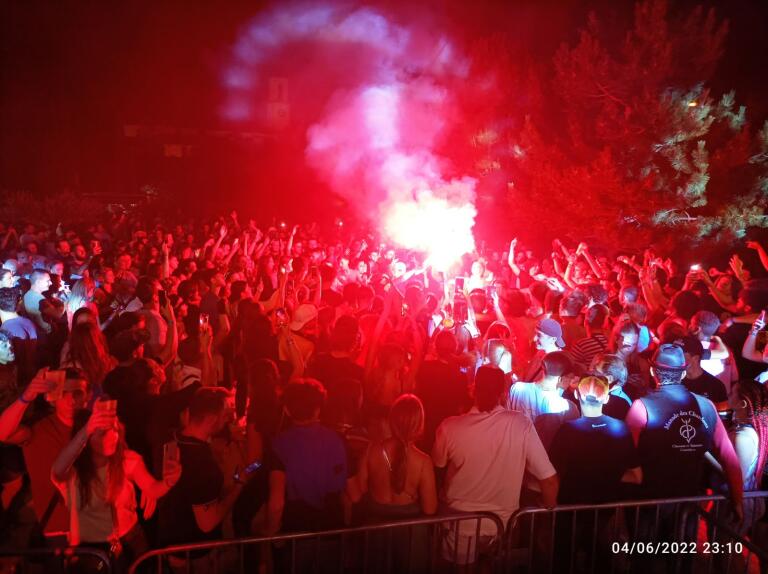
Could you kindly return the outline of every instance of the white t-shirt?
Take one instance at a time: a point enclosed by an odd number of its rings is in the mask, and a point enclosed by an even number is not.
[[[729,356],[726,360],[720,359],[708,359],[700,361],[700,365],[703,370],[716,377],[723,383],[728,394],[733,383],[739,379],[738,371],[733,353],[729,348],[728,350]],[[710,349],[711,341],[702,341],[702,345],[704,349]]]
[[[533,423],[539,415],[550,414],[563,414],[566,421],[579,416],[578,409],[574,403],[562,397],[558,390],[543,390],[539,384],[526,382],[515,382],[509,390],[509,405],[510,409],[524,413]]]
[[[498,406],[489,412],[481,412],[475,407],[466,414],[448,418],[438,427],[432,457],[436,467],[448,467],[442,498],[452,510],[469,512],[486,511],[494,512],[505,522],[518,507],[524,471],[539,479],[544,479],[554,475],[555,471],[530,420],[521,414]],[[484,521],[480,534],[495,535],[495,528]]]

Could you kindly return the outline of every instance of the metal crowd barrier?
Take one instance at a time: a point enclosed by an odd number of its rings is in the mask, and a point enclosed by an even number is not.
[[[110,558],[107,553],[100,550],[84,547],[66,547],[64,548],[47,548],[22,550],[0,549],[0,572],[9,572],[15,574],[67,574],[71,572],[97,572],[101,574],[110,574],[112,570]],[[88,566],[83,564],[83,560],[88,560]]]
[[[452,572],[468,572],[481,565],[487,570],[497,567],[504,526],[500,518],[492,513],[476,513],[439,516],[318,532],[297,533],[173,546],[148,552],[139,557],[130,567],[129,574],[140,573],[208,574],[258,572],[261,567],[266,567],[267,572],[284,573],[358,573],[362,574]]]
[[[574,505],[560,506],[553,509],[525,508],[519,510],[509,520],[501,557],[503,571],[511,574],[568,573],[702,572],[746,572],[768,567],[765,540],[755,540],[753,535],[764,528],[768,531],[768,524],[760,521],[764,513],[768,492],[749,492],[744,495],[744,521],[738,525],[732,516],[730,502],[721,496],[705,496],[686,498],[633,501],[596,505]]]

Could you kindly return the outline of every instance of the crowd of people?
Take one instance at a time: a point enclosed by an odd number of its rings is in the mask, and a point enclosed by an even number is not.
[[[710,491],[728,495],[731,519],[744,534],[754,534],[765,510],[761,500],[743,500],[743,491],[760,490],[768,451],[768,413],[766,325],[768,255],[760,243],[748,242],[763,264],[750,269],[735,255],[726,270],[685,264],[653,252],[600,251],[554,241],[552,254],[537,255],[514,239],[505,252],[488,251],[464,257],[449,274],[431,267],[424,255],[403,250],[338,223],[329,234],[316,227],[279,223],[265,230],[233,213],[212,220],[171,222],[122,215],[85,227],[0,224],[0,473],[2,484],[2,544],[15,548],[83,545],[108,551],[121,566],[150,548],[228,538],[326,529],[444,513],[490,511],[505,521],[520,507],[698,495]],[[492,529],[448,531],[442,546],[446,557],[462,563],[494,543]],[[204,572],[215,558],[213,550],[169,557],[172,569]]]

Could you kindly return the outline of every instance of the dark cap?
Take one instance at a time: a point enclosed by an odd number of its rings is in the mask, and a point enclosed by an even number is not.
[[[683,338],[676,340],[674,344],[678,345],[683,348],[684,353],[693,356],[697,356],[704,360],[709,359],[712,353],[709,350],[704,348],[700,340],[694,336],[687,336]]]
[[[677,344],[662,344],[655,353],[652,361],[652,365],[657,368],[682,371],[686,369],[687,366],[685,357],[683,347]]]

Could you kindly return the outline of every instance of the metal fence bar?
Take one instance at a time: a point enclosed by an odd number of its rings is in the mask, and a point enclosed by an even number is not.
[[[768,561],[768,552],[755,544],[755,543],[736,532],[732,527],[711,513],[706,511],[697,506],[694,511],[708,522],[727,534],[729,538],[740,543],[750,551],[756,554],[759,559]]]
[[[82,547],[67,547],[63,548],[44,548],[20,550],[16,550],[4,549],[0,550],[0,558],[17,558],[26,562],[31,559],[45,560],[46,559],[54,559],[60,562],[64,571],[67,563],[65,562],[74,558],[85,557],[89,557],[96,558],[103,566],[103,570],[99,570],[104,574],[110,574],[112,571],[112,565],[109,555],[103,551],[94,548]],[[39,569],[43,570],[43,564]]]
[[[699,531],[699,516],[707,517],[710,526],[706,534],[710,545],[717,541],[712,532],[726,533],[729,538],[742,544],[747,553],[752,553],[764,563],[768,563],[768,549],[760,548],[751,541],[740,535],[719,519],[720,514],[717,510],[725,499],[721,496],[697,496],[684,498],[630,501],[593,505],[584,504],[559,506],[553,509],[535,508],[523,508],[514,513],[508,522],[505,545],[507,561],[504,565],[506,572],[513,572],[511,560],[516,554],[528,552],[527,568],[518,569],[514,572],[542,572],[585,568],[592,571],[614,571],[618,565],[620,571],[634,571],[645,562],[649,548],[646,544],[653,542],[667,543],[692,552],[673,556],[672,570],[679,570],[697,559],[704,559],[701,571],[720,571],[726,561],[730,562],[736,555],[724,556],[692,549],[691,544],[697,544]],[[574,514],[570,521],[570,557],[558,566],[554,561],[555,550],[563,551],[568,544],[565,538],[556,550],[552,539],[556,521],[565,519],[561,515],[569,512]],[[547,517],[553,530],[548,534],[535,527],[536,519]],[[768,499],[768,491],[744,493],[745,500],[760,498]],[[630,528],[633,521],[634,527],[627,542],[620,534],[621,523]],[[541,535],[545,543],[549,539],[548,557],[540,552]],[[703,502],[716,509],[712,513],[704,510]],[[584,562],[581,548],[592,553]],[[634,551],[620,550],[626,541]],[[602,540],[610,531],[614,531],[612,540]],[[522,531],[528,533],[528,539],[519,537]],[[605,543],[613,545],[609,555]],[[750,557],[746,556],[746,571],[748,571]],[[591,529],[586,522],[590,517],[593,521]],[[601,520],[605,520],[605,528],[601,528]],[[634,521],[630,513],[634,511]]]
[[[291,563],[291,571],[296,572],[296,544],[303,541],[314,542],[316,553],[321,541],[333,540],[343,536],[365,535],[365,546],[363,571],[368,569],[368,550],[369,538],[372,533],[381,532],[385,541],[390,540],[389,548],[392,549],[393,530],[412,529],[417,526],[443,528],[447,524],[455,527],[454,554],[457,558],[460,544],[459,525],[476,519],[477,525],[476,533],[480,531],[480,520],[490,520],[496,526],[496,540],[503,541],[504,524],[497,515],[487,512],[474,513],[445,515],[411,520],[382,523],[350,528],[344,528],[324,531],[284,534],[268,537],[258,537],[216,541],[194,544],[179,545],[150,551],[137,558],[129,568],[129,574],[135,574],[143,563],[156,559],[160,562],[163,557],[173,554],[184,553],[188,556],[190,552],[201,550],[214,551],[235,546],[260,545],[267,543],[286,543],[290,545]],[[473,542],[470,534],[468,542],[468,550],[466,555],[468,559],[479,556],[479,535]],[[386,556],[386,566],[391,567],[391,556]],[[490,553],[497,553],[500,545],[497,545]],[[442,551],[438,540],[436,552]],[[317,568],[319,560],[316,559],[313,566]],[[187,560],[187,569],[191,561]],[[341,562],[345,570],[347,565]],[[345,560],[343,555],[339,560]],[[474,542],[474,554],[472,551]]]

